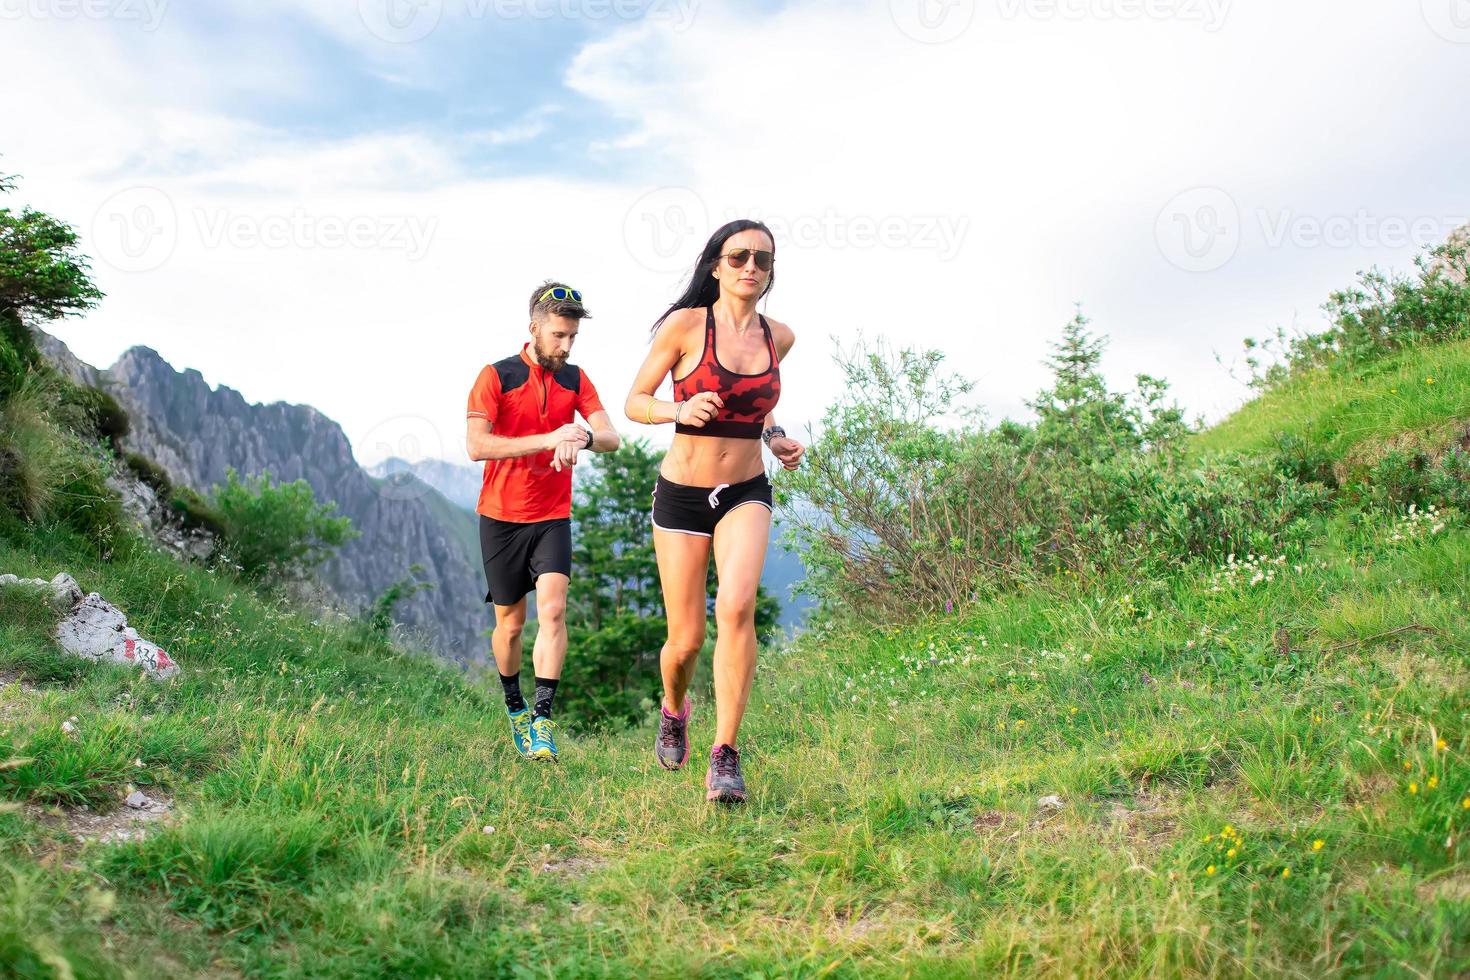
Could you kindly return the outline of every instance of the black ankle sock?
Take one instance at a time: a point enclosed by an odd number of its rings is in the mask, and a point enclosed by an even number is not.
[[[533,717],[551,718],[553,697],[559,680],[535,677],[535,686]]]
[[[502,685],[505,702],[507,709],[513,712],[518,712],[525,709],[526,704],[520,688],[519,674],[506,675],[500,674],[500,680]]]

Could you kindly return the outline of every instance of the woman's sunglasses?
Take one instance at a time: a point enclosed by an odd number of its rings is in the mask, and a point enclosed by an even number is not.
[[[537,300],[538,304],[544,302],[549,298],[559,301],[571,300],[579,305],[583,302],[582,294],[578,290],[561,287],[553,287],[541,295]]]
[[[768,250],[754,250],[746,248],[730,251],[723,256],[731,267],[738,269],[746,265],[751,256],[754,256],[756,267],[762,271],[770,271],[773,265],[774,253]]]

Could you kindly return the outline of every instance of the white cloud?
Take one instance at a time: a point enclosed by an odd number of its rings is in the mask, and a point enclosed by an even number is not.
[[[1413,5],[1233,2],[1215,31],[1200,23],[1047,16],[1044,4],[980,3],[969,29],[945,45],[918,44],[898,27],[886,1],[859,8],[800,2],[770,17],[703,5],[687,31],[663,21],[616,30],[577,53],[567,85],[628,124],[628,134],[599,148],[625,169],[632,153],[641,181],[465,178],[455,148],[421,132],[372,133],[325,141],[239,121],[225,94],[241,79],[207,81],[214,51],[171,36],[157,58],[140,64],[101,32],[29,29],[23,45],[1,40],[0,56],[28,77],[55,77],[45,99],[5,100],[5,169],[25,175],[22,197],[81,226],[109,297],[97,314],[58,331],[84,356],[103,365],[129,344],[144,343],[253,399],[310,402],[343,423],[365,461],[408,450],[459,458],[462,399],[477,368],[520,345],[528,290],[547,275],[579,285],[594,311],[576,350],[615,416],[655,319],[711,226],[750,213],[778,227],[779,279],[769,309],[799,332],[780,415],[787,423],[814,421],[838,391],[828,336],[877,335],[944,348],[995,414],[1014,413],[1043,380],[1042,356],[1077,300],[1114,342],[1109,366],[1120,380],[1141,369],[1169,376],[1190,407],[1217,414],[1242,395],[1213,359],[1279,323],[1315,324],[1315,305],[1371,261],[1407,267],[1415,249],[1382,234],[1397,217],[1452,217],[1470,208],[1459,181],[1467,148],[1457,70],[1463,51],[1429,31]],[[1238,215],[1232,258],[1215,270],[1189,273],[1166,260],[1184,241],[1157,241],[1160,212],[1181,190],[1221,187]],[[468,138],[489,146],[537,139],[545,114]],[[1343,246],[1303,246],[1302,234],[1363,211]],[[219,69],[289,87],[310,79],[310,64],[275,82],[276,64]],[[424,84],[434,65],[416,48],[392,66],[410,84]],[[314,3],[303,10],[353,37],[355,12]],[[77,70],[54,73],[63,49]]]

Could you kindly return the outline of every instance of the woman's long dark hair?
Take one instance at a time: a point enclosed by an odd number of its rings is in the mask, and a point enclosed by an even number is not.
[[[733,235],[748,230],[759,230],[771,240],[774,251],[774,237],[768,227],[762,222],[750,219],[737,219],[722,226],[714,232],[702,250],[689,282],[681,294],[653,325],[651,333],[655,333],[671,314],[679,310],[711,306],[719,298],[720,282],[711,275],[720,260],[724,244]],[[761,299],[767,295],[774,284],[775,270],[773,265]]]

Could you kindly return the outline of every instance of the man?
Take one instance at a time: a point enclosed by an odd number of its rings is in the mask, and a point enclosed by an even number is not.
[[[567,636],[565,614],[571,567],[571,470],[581,450],[616,451],[620,440],[587,375],[567,362],[582,319],[589,317],[579,291],[551,280],[536,288],[530,298],[530,340],[519,354],[483,367],[468,397],[467,446],[470,459],[486,461],[477,509],[488,602],[494,603],[496,621],[492,642],[516,749],[529,758],[556,761],[557,749],[552,732],[552,702],[566,654]],[[527,593],[535,590],[538,627],[533,653],[535,688],[532,706],[527,706],[519,685]],[[574,424],[574,413],[580,413],[591,429]]]

